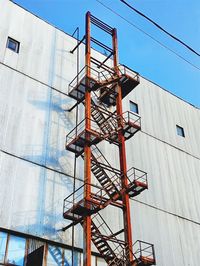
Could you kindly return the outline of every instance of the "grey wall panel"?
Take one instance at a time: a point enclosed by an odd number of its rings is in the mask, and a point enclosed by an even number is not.
[[[187,221],[173,215],[168,214],[144,205],[133,201],[132,204],[133,237],[134,240],[141,239],[146,239],[146,241],[153,242],[155,245],[156,253],[157,265],[161,266],[174,265],[182,265],[184,266],[189,265],[193,265],[197,266],[199,262],[198,247],[200,243],[200,225]]]
[[[200,111],[196,108],[189,104],[183,101],[177,97],[162,89],[158,86],[141,77],[141,84],[132,91],[127,97],[124,101],[124,109],[128,109],[130,100],[137,102],[139,106],[139,113],[142,118],[142,130],[153,136],[179,148],[199,158],[200,158],[200,139],[199,135],[200,117]],[[183,127],[185,132],[185,138],[178,136],[176,130],[176,125]]]
[[[199,160],[175,148],[165,144],[143,133],[138,133],[131,142],[127,143],[127,154],[128,166],[132,165],[148,173],[149,190],[142,193],[138,198],[145,201],[147,203],[160,208],[194,220],[200,222],[200,214],[198,210],[199,190],[200,187],[197,173],[200,171],[200,165]]]
[[[0,17],[0,61],[13,68],[0,64],[0,173],[0,226],[70,244],[71,240],[71,229],[64,234],[56,230],[70,223],[62,218],[62,209],[63,199],[72,192],[73,180],[64,174],[73,175],[74,157],[72,153],[65,150],[65,135],[75,126],[75,111],[68,113],[67,109],[75,102],[59,91],[66,93],[68,84],[76,76],[76,53],[71,54],[69,50],[77,44],[74,39],[7,0],[1,0],[0,5],[0,10],[4,10]],[[144,192],[131,202],[132,208],[133,240],[141,239],[155,244],[157,265],[198,266],[200,239],[199,234],[200,212],[198,207],[200,188],[199,176],[200,168],[200,140],[199,136],[200,120],[200,110],[183,101],[145,79],[141,77],[141,84],[123,100],[125,110],[129,110],[129,100],[138,103],[140,114],[142,118],[142,132],[138,132],[133,138],[126,143],[128,168],[135,167],[148,172],[149,190]],[[120,230],[123,223],[121,211],[109,207],[101,212],[114,232]],[[119,167],[118,148],[105,142],[99,145],[112,166]],[[16,54],[6,48],[7,35],[20,41],[20,53]],[[75,235],[75,245],[82,247],[82,231],[81,226],[76,226]],[[77,161],[77,177],[83,179],[83,163],[81,157]],[[185,129],[185,138],[176,135],[176,123]],[[81,47],[80,67],[84,65],[84,46]],[[79,113],[79,122],[83,117],[83,105]],[[46,169],[39,165],[44,165],[63,174]],[[94,51],[92,53],[99,58],[103,56]],[[77,189],[82,183],[77,180]],[[99,183],[93,177],[94,183]],[[98,265],[104,265],[102,261]],[[55,87],[58,91],[51,89]]]
[[[65,233],[60,232],[60,229],[67,225],[69,223],[62,218],[63,208],[63,199],[72,191],[73,185],[73,179],[70,177],[49,170],[0,152],[0,166],[1,176],[0,199],[0,214],[1,218],[0,222],[0,226],[5,228],[42,237],[60,242],[71,244],[71,231],[69,230]],[[81,246],[82,236],[80,232],[80,228],[77,227],[77,232],[75,235],[75,240],[76,246]],[[78,180],[76,182],[77,187],[81,186]]]
[[[0,136],[1,134],[0,145],[1,149],[35,162],[43,164],[69,174],[73,174],[73,154],[65,151],[65,136],[74,126],[75,116],[75,112],[70,113],[66,111],[72,104],[70,98],[67,97],[45,86],[6,67],[1,65],[0,68],[0,90],[1,96],[0,100],[1,104],[1,111],[0,115],[1,123]]]
[[[1,1],[0,6],[4,11],[0,19],[1,29],[2,45],[0,61],[20,71],[58,89],[63,90],[66,94],[68,84],[76,74],[76,53],[72,54],[69,52],[76,44],[75,40],[62,32],[16,5],[15,5],[9,1]],[[6,43],[8,35],[20,42],[20,49],[19,54],[15,53],[8,49],[6,49]],[[83,52],[83,49],[79,50]]]

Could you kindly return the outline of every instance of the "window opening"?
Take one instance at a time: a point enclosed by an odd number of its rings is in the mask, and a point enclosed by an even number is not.
[[[185,135],[183,127],[176,125],[177,135],[184,137],[185,137]]]
[[[130,101],[130,111],[138,114],[139,112],[138,108],[138,104],[134,103],[135,102]]]
[[[19,53],[19,49],[20,43],[19,42],[15,40],[10,37],[8,37],[7,44],[7,48],[17,53]]]

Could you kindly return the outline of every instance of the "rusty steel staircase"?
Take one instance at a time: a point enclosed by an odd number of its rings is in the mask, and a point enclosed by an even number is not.
[[[74,51],[84,40],[86,49],[85,56],[85,66],[70,83],[68,95],[75,100],[78,107],[81,102],[85,110],[85,118],[77,124],[66,136],[66,150],[73,152],[76,157],[81,157],[84,161],[84,180],[83,184],[64,199],[63,212],[63,217],[71,222],[62,230],[65,230],[79,223],[82,225],[84,237],[84,266],[91,266],[91,241],[109,266],[133,266],[156,265],[154,249],[153,245],[142,241],[137,241],[133,246],[132,239],[130,209],[130,198],[136,197],[148,188],[147,173],[133,167],[127,171],[125,142],[136,134],[141,128],[141,119],[139,115],[128,111],[122,112],[122,99],[132,91],[139,83],[139,75],[135,72],[123,65],[119,65],[117,59],[117,41],[116,30],[93,16],[88,12],[86,16],[86,34],[82,40],[73,50]],[[119,209],[123,216],[123,227],[117,232],[113,233],[109,226],[101,214],[101,211],[109,206]],[[100,148],[99,143],[107,140],[107,145],[114,144],[119,149],[119,166],[113,166],[106,157]],[[111,48],[90,36],[90,25],[94,25],[112,37],[112,48]],[[91,42],[108,51],[109,55],[101,61],[93,57],[91,50]],[[95,179],[95,184],[91,181]]]
[[[113,265],[111,266],[118,265],[126,265],[125,262],[124,249],[125,251],[125,241],[121,240],[122,239],[117,239],[116,235],[114,234],[103,218],[99,213],[96,213],[92,218],[91,232],[92,240],[93,243],[99,252],[104,258],[108,265]]]
[[[120,179],[121,174],[119,170],[112,167],[103,154],[97,146],[95,145],[91,152],[91,170],[93,174],[99,182],[102,188],[104,189],[107,194],[111,199],[115,196],[116,198],[116,195],[120,196],[120,192],[121,188]]]
[[[116,136],[118,127],[117,120],[117,116],[112,113],[107,111],[107,112],[104,111],[106,110],[96,104],[92,104],[91,109],[91,115],[94,120],[102,131],[103,133],[103,134],[112,136],[113,132]]]

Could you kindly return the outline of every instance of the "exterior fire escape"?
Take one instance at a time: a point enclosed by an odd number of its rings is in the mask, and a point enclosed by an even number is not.
[[[84,161],[84,184],[64,199],[63,217],[71,222],[64,230],[79,223],[82,225],[84,234],[84,266],[91,266],[91,241],[93,243],[108,265],[117,265],[121,266],[128,265],[156,265],[155,259],[154,248],[152,244],[141,241],[132,242],[132,235],[130,213],[130,198],[135,197],[148,188],[147,177],[147,173],[133,167],[127,171],[126,158],[125,141],[134,136],[141,128],[141,120],[139,116],[129,111],[125,112],[122,111],[122,99],[134,89],[139,83],[139,75],[126,67],[118,64],[117,34],[115,30],[89,13],[86,14],[86,34],[76,47],[85,41],[86,52],[85,53],[85,66],[71,82],[69,85],[69,96],[76,100],[78,104],[82,104],[85,109],[85,117],[66,137],[66,150],[73,152],[76,157],[81,157]],[[123,228],[117,232],[113,232],[102,216],[101,211],[108,206],[120,209],[123,216]],[[105,156],[100,149],[98,145],[101,141],[106,141],[112,145],[116,145],[119,150],[119,154],[120,168],[114,167]],[[112,37],[112,48],[109,47],[91,36],[90,31],[91,25],[95,26]],[[93,57],[91,51],[91,42],[107,51],[109,54],[102,62]],[[92,183],[92,174],[98,182],[98,186]]]

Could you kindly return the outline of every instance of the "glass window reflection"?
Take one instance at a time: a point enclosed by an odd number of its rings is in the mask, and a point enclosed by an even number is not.
[[[6,262],[10,264],[8,265],[24,266],[24,262],[25,248],[26,242],[24,238],[14,236],[10,236],[8,246],[8,252]]]
[[[63,258],[62,249],[58,247],[49,245],[48,248],[47,265],[50,266],[62,266],[62,262]]]
[[[0,233],[0,262],[3,263],[4,261],[5,252],[6,246],[7,237],[7,233],[1,232]]]

